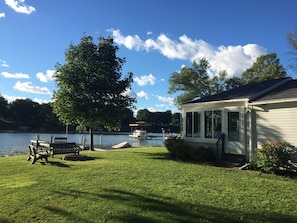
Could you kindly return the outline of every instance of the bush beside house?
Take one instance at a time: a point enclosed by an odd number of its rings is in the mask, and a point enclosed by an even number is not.
[[[186,160],[197,161],[203,162],[214,161],[214,156],[211,150],[210,150],[206,148],[193,148],[189,145],[184,142],[184,140],[179,137],[172,137],[170,138],[165,140],[164,145],[165,143],[165,146],[169,152],[171,158],[176,159]]]
[[[290,146],[288,143],[284,142],[268,142],[264,144],[263,144],[261,148],[257,148],[251,162],[251,168],[257,170],[259,170],[266,173],[276,173],[280,171],[294,171],[294,159],[292,163],[292,158],[293,160],[296,153],[296,152],[295,148]]]

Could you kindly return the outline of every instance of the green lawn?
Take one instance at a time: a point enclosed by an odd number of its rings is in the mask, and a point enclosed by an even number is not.
[[[136,222],[225,222],[297,222],[297,181],[293,179],[251,171],[245,171],[232,168],[225,168],[204,164],[199,164],[173,161],[167,158],[167,150],[163,147],[145,147],[141,148],[132,148],[115,151],[94,152],[86,151],[82,153],[93,159],[85,161],[73,161],[61,160],[62,155],[49,158],[49,163],[45,164],[38,161],[33,165],[25,160],[28,156],[0,157],[0,222],[106,222],[123,222],[127,223]]]

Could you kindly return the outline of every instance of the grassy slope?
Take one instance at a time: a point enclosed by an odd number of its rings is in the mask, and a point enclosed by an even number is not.
[[[50,159],[48,164],[37,163],[33,165],[26,161],[26,156],[6,157],[0,157],[0,222],[130,222],[250,222],[297,222],[296,196],[297,192],[296,180],[249,171],[242,171],[235,169],[220,168],[204,164],[196,164],[172,161],[167,159],[165,148],[149,147],[145,148],[134,148],[117,151],[95,152],[84,152],[84,154],[95,159],[86,161],[62,161],[59,156]]]

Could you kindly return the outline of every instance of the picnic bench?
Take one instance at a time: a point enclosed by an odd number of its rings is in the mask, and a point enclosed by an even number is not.
[[[63,138],[59,137],[56,138],[55,138],[49,142],[37,140],[31,140],[31,145],[35,147],[36,151],[48,151],[46,152],[50,153],[51,157],[54,157],[55,154],[65,154],[72,153],[78,156],[81,149],[76,143],[72,142],[67,142],[67,138]]]

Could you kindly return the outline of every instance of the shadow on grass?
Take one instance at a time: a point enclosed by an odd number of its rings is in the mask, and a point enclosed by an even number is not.
[[[171,160],[170,155],[170,153],[162,152],[156,153],[158,152],[149,153],[151,152],[133,152],[134,154],[138,154],[146,157],[151,159],[164,160]]]
[[[113,221],[126,223],[141,222],[155,223],[160,222],[187,222],[191,223],[198,222],[213,222],[218,223],[241,222],[247,223],[254,222],[269,222],[273,223],[284,222],[288,223],[297,221],[296,217],[270,211],[259,211],[255,210],[251,212],[235,210],[231,210],[226,207],[219,208],[197,203],[189,203],[181,201],[178,201],[170,197],[161,196],[154,194],[146,194],[114,189],[104,189],[97,193],[76,190],[60,191],[56,191],[54,192],[66,196],[70,196],[74,198],[78,197],[85,200],[89,203],[97,204],[100,210],[100,206],[105,206],[104,202],[114,202],[111,208],[115,210],[110,214],[97,214],[99,215],[97,219],[99,223],[101,216],[106,222]],[[84,222],[89,222],[84,219],[80,219],[78,213],[72,214],[64,210],[47,206],[43,208],[62,216],[66,216],[69,220],[78,219]],[[120,205],[119,211],[117,211],[117,205]]]
[[[96,157],[92,157],[83,155],[76,155],[72,156],[66,156],[63,158],[62,158],[63,160],[72,161],[88,161],[92,160],[99,159],[98,157],[94,158]]]
[[[3,218],[0,218],[0,223],[10,223],[10,221]]]
[[[67,218],[68,221],[76,222],[80,222],[89,223],[94,222],[87,219],[79,217],[77,214],[72,213],[68,211],[53,207],[48,206],[44,206],[45,209],[57,215],[63,216],[63,217]]]
[[[211,166],[216,166],[216,163],[213,161],[203,161],[187,159],[176,158],[172,157],[170,153],[168,152],[153,153],[145,152],[136,152],[137,154],[142,155],[150,159],[161,160],[165,160],[178,162],[183,163],[189,163],[202,165]]]
[[[68,165],[64,163],[56,161],[49,161],[48,164],[55,166],[66,168],[70,168],[70,165]]]

